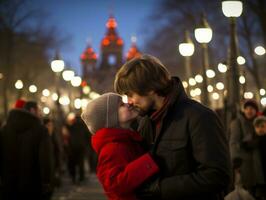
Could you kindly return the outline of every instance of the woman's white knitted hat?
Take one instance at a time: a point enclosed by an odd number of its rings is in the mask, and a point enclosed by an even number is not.
[[[122,102],[122,98],[119,94],[113,93],[105,93],[99,97],[89,102],[86,108],[81,115],[81,117],[87,126],[91,133],[91,134],[95,134],[99,129],[104,128],[112,128],[119,127],[118,116],[118,110],[120,102]]]

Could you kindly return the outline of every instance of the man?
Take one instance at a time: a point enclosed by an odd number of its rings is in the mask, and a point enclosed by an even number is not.
[[[29,101],[25,103],[24,107],[21,109],[14,109],[10,111],[7,121],[2,130],[1,137],[1,163],[1,170],[0,174],[3,186],[3,199],[6,200],[28,199],[33,200],[46,199],[50,199],[52,191],[52,187],[51,183],[53,175],[53,168],[51,146],[51,142],[47,131],[40,121],[40,112],[37,103]]]
[[[152,145],[151,152],[156,159],[160,167],[160,175],[155,177],[139,189],[138,193],[139,199],[192,200],[214,200],[223,199],[224,193],[230,181],[230,170],[228,146],[222,124],[214,112],[201,104],[188,98],[186,94],[179,78],[175,77],[170,77],[169,73],[162,63],[156,57],[145,55],[139,58],[136,58],[126,63],[117,73],[114,85],[116,92],[127,95],[129,103],[133,105],[139,112],[142,116],[149,115],[142,119],[140,131],[147,141]]]
[[[264,178],[260,154],[258,146],[258,139],[256,136],[254,127],[253,122],[256,117],[258,111],[258,107],[257,103],[253,100],[247,100],[243,106],[243,111],[238,116],[230,125],[230,151],[234,170],[241,173],[241,181],[244,188],[248,189],[250,193],[254,196],[256,196],[256,186],[259,185],[264,184]]]

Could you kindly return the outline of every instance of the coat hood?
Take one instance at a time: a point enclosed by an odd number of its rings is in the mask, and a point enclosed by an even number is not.
[[[41,122],[39,118],[27,111],[22,109],[14,109],[10,111],[7,121],[6,126],[7,127],[8,127],[15,131],[18,134],[26,132],[29,128],[30,129],[37,124],[41,124]]]
[[[97,155],[105,145],[112,142],[126,142],[133,141],[138,142],[142,141],[142,138],[139,133],[127,129],[111,128],[103,128],[96,132],[96,134],[92,136],[92,146],[95,151],[96,151]]]

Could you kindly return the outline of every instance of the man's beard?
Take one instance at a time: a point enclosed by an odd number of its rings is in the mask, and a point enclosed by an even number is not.
[[[145,110],[138,107],[133,108],[136,109],[140,117],[141,116],[142,117],[147,115],[149,116],[153,115],[151,114],[156,110],[152,109]]]

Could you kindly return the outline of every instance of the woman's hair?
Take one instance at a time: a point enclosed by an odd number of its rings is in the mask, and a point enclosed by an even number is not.
[[[114,88],[117,93],[129,95],[133,92],[143,96],[148,94],[151,90],[155,92],[161,96],[166,96],[169,92],[171,85],[171,78],[169,73],[165,66],[156,58],[150,55],[144,55],[133,59],[124,64],[119,70],[116,75],[114,84]]]

